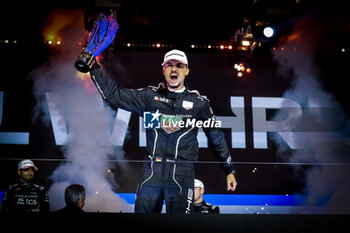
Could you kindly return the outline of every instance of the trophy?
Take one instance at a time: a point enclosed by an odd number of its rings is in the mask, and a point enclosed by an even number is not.
[[[75,63],[75,68],[81,72],[85,73],[89,72],[91,68],[95,61],[95,58],[99,55],[111,44],[115,37],[118,29],[119,25],[116,20],[115,15],[112,11],[112,14],[107,16],[101,12],[95,23],[93,28],[89,34],[86,40],[86,44],[82,52],[79,56]]]

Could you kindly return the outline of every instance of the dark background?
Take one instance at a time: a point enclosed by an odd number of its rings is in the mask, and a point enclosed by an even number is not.
[[[256,9],[252,12],[250,8],[252,1],[225,1],[201,2],[177,1],[170,4],[159,1],[116,1],[121,6],[115,8],[120,26],[113,50],[105,62],[107,68],[115,55],[119,59],[131,78],[117,80],[122,87],[133,88],[155,85],[163,79],[160,66],[164,54],[169,48],[141,47],[127,48],[124,43],[164,43],[186,51],[190,62],[191,73],[187,83],[190,89],[196,89],[210,99],[214,112],[220,116],[231,115],[229,100],[230,96],[245,96],[245,106],[251,106],[251,96],[280,97],[290,86],[290,80],[280,78],[277,72],[275,63],[272,59],[271,51],[276,41],[264,44],[251,55],[246,55],[254,71],[249,77],[242,79],[235,78],[232,71],[232,60],[243,55],[239,51],[214,49],[190,49],[190,44],[209,45],[229,44],[231,36],[242,24],[244,18],[248,15],[256,17],[270,17],[269,21],[276,23],[287,22],[313,10],[332,6],[331,12],[337,14],[348,25],[347,11],[349,4],[345,1],[336,1],[335,6],[328,1],[290,1],[261,1],[267,3],[278,4],[291,10],[291,14],[275,16],[266,16]],[[17,181],[16,168],[18,161],[22,158],[33,158],[40,170],[37,177],[39,183],[50,185],[49,176],[63,160],[62,147],[55,145],[51,126],[41,121],[33,121],[33,109],[37,102],[32,93],[33,87],[32,80],[28,78],[28,73],[46,62],[54,51],[44,41],[41,31],[50,12],[56,9],[83,9],[88,16],[108,7],[99,7],[99,1],[56,1],[43,4],[30,1],[20,3],[9,1],[2,3],[0,16],[1,28],[0,40],[18,40],[16,44],[0,44],[1,57],[0,91],[4,92],[3,114],[0,132],[30,132],[29,145],[0,145],[0,191],[6,186]],[[239,186],[236,193],[247,194],[290,194],[302,192],[304,183],[303,177],[309,166],[304,164],[296,173],[291,165],[285,164],[259,165],[258,162],[285,162],[276,155],[276,146],[269,140],[269,149],[254,149],[252,145],[251,108],[246,110],[247,149],[230,149],[237,169]],[[335,28],[333,39],[339,47],[333,50],[321,50],[316,62],[322,71],[321,76],[327,90],[333,94],[342,106],[345,112],[349,113],[348,93],[347,86],[349,52],[343,54],[338,48],[345,47],[348,52],[349,31],[340,31]],[[206,181],[206,193],[225,193],[225,184],[224,175],[216,164],[202,164],[197,165],[197,177]],[[118,185],[117,192],[134,192],[140,175],[141,163],[128,163],[130,169],[124,174],[119,173],[118,165],[111,163]],[[138,118],[132,115],[130,126],[130,136],[126,141],[123,148],[127,159],[143,159],[146,149],[138,147]],[[200,149],[199,161],[215,161],[209,149]],[[227,142],[231,142],[229,132],[225,130]],[[238,162],[257,162],[257,164],[242,164]],[[87,29],[92,25],[86,22]]]

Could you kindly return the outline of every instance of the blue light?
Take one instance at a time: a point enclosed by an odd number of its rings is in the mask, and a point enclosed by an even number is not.
[[[24,145],[28,145],[29,143],[29,133],[27,132],[0,132],[0,144],[13,144]]]
[[[204,194],[203,199],[207,202],[216,205],[228,205],[261,206],[265,206],[266,204],[269,206],[298,206],[303,204],[305,197],[301,195],[262,195],[240,194],[239,195],[233,194]],[[135,204],[135,193],[116,193],[123,199],[130,204]]]
[[[263,33],[265,37],[270,38],[274,36],[275,35],[275,31],[276,31],[274,27],[270,26],[268,26],[263,29]]]

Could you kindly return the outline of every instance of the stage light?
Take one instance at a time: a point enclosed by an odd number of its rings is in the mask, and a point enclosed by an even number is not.
[[[242,42],[242,46],[250,46],[250,41],[246,40],[242,40],[241,44]]]
[[[220,49],[224,49],[224,45],[220,45]]]
[[[158,42],[156,45],[157,48],[160,48],[161,46]]]
[[[263,33],[265,37],[270,38],[274,36],[275,34],[275,28],[271,26],[268,26],[263,29]]]
[[[240,71],[241,71],[242,67],[241,64],[237,65],[239,64],[235,64],[234,67],[235,70]]]
[[[241,61],[234,63],[233,69],[236,76],[237,77],[239,78],[244,77],[250,74],[251,74],[252,70],[251,67],[250,67],[248,62],[244,61]]]

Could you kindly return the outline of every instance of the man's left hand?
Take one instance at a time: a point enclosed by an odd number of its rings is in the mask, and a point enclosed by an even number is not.
[[[237,184],[237,182],[234,175],[232,174],[228,174],[226,178],[227,184],[227,191],[235,191]]]

